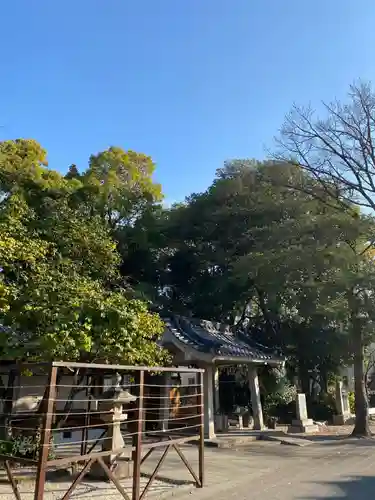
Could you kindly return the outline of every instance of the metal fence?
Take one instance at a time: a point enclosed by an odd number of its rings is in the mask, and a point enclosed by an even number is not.
[[[43,500],[47,471],[71,466],[74,470],[69,488],[61,499],[67,500],[85,476],[104,477],[113,483],[125,499],[139,500],[143,499],[159,472],[170,450],[175,450],[190,473],[197,487],[203,487],[204,477],[204,431],[203,370],[188,368],[144,367],[57,362],[50,364],[21,365],[17,364],[0,365],[2,376],[8,379],[2,390],[0,421],[0,456],[16,499],[21,500],[17,483],[12,469],[15,463],[32,467],[35,473],[35,500]],[[164,450],[146,485],[141,487],[142,466],[154,450]],[[198,471],[194,471],[181,449],[181,445],[194,440],[198,443]],[[122,477],[131,477],[131,491],[123,486]]]

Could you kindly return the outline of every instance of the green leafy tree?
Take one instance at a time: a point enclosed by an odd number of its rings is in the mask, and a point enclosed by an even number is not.
[[[90,213],[96,213],[105,220],[113,231],[135,222],[151,204],[162,200],[161,186],[153,181],[152,176],[154,172],[155,165],[150,157],[133,151],[126,151],[117,147],[111,147],[106,150],[90,157],[88,169],[82,174],[81,179],[84,187],[78,194],[80,203],[85,202]]]
[[[358,217],[355,224],[351,209],[341,213],[312,196],[296,188],[298,184],[314,183],[300,168],[275,162],[263,164],[247,160],[229,163],[221,170],[213,184],[205,193],[191,196],[186,203],[166,212],[163,232],[166,236],[166,246],[162,252],[160,261],[164,270],[160,274],[164,293],[160,298],[167,307],[211,319],[229,321],[241,328],[259,326],[262,342],[282,348],[294,364],[304,387],[309,386],[310,374],[319,373],[325,387],[327,378],[349,358],[347,330],[348,308],[343,291],[348,284],[340,270],[355,265],[356,258],[347,242],[357,241],[367,231],[366,222]],[[340,287],[332,288],[329,284],[340,277]],[[315,188],[322,195],[320,187],[315,184]],[[295,186],[286,187],[287,182]]]
[[[158,219],[161,211],[160,202],[162,198],[161,186],[153,181],[155,165],[150,157],[133,151],[126,151],[117,147],[111,147],[106,150],[90,157],[88,168],[80,174],[74,164],[66,175],[66,179],[79,179],[81,183],[79,188],[69,197],[69,206],[86,216],[96,216],[110,231],[111,236],[116,242],[121,261],[120,270],[122,285],[139,297],[154,298],[153,290],[158,281],[157,250],[160,246],[159,240],[162,233],[158,233]]]
[[[119,286],[119,269],[120,259],[112,236],[113,231],[98,213],[83,210],[76,202],[84,185],[79,178],[64,177],[46,167],[46,154],[35,141],[20,140],[0,143],[0,189],[2,193],[0,208],[0,303],[1,323],[11,328],[2,330],[0,341],[1,357],[23,359],[62,359],[156,365],[166,361],[166,353],[158,346],[157,341],[163,331],[163,324],[158,315],[149,312],[146,303],[134,299]]]

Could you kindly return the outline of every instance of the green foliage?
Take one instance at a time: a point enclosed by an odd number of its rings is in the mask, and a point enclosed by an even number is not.
[[[263,408],[265,418],[276,417],[281,421],[290,420],[289,416],[293,416],[293,411],[295,414],[296,387],[290,383],[286,371],[279,369],[267,369],[262,371],[261,375],[262,379],[262,384],[265,395],[264,399]]]
[[[87,206],[108,223],[110,227],[114,230],[132,223],[153,203],[162,199],[161,186],[153,182],[152,177],[155,165],[150,157],[133,151],[126,151],[117,147],[111,147],[106,150],[90,157],[89,168],[81,175],[82,189],[77,194],[80,203],[84,202]]]
[[[96,208],[95,202],[88,210],[88,202],[82,195],[87,186],[73,168],[65,178],[58,173],[46,169],[46,154],[36,142],[22,140],[0,143],[0,186],[3,196],[0,206],[0,303],[1,323],[12,330],[2,330],[0,338],[1,358],[54,359],[63,359],[152,365],[164,363],[168,357],[156,342],[164,330],[163,323],[158,316],[149,312],[146,303],[132,298],[124,288],[119,272],[120,258],[111,224]],[[135,185],[127,183],[127,191],[120,189],[118,180],[116,185],[123,195],[132,198],[131,189],[135,188],[134,197],[138,206],[148,189],[152,191],[152,183],[145,180],[150,170],[134,167],[137,157],[135,153],[130,156],[128,165]],[[137,212],[130,200],[123,199],[120,203],[128,203],[127,210]],[[106,209],[116,211],[116,205],[106,205]],[[103,207],[103,197],[98,195],[98,204]],[[110,162],[110,156],[104,155],[101,159]]]
[[[337,407],[334,394],[331,389],[326,393],[321,393],[317,399],[311,400],[311,398],[308,402],[308,414],[313,420],[321,422],[328,422],[332,423],[333,417],[337,412]]]
[[[8,439],[0,442],[0,454],[8,457],[21,458],[25,458],[33,460],[38,460],[41,449],[41,437],[39,429],[36,430],[33,436],[25,435],[9,436]],[[51,443],[49,451],[48,459],[53,460],[55,456],[53,440],[51,438]]]
[[[158,300],[163,306],[174,311],[190,312],[199,317],[236,323],[242,328],[250,327],[254,336],[254,326],[259,333],[258,340],[273,347],[279,347],[288,355],[297,375],[308,384],[310,374],[318,372],[325,379],[341,365],[351,361],[348,339],[348,287],[361,285],[357,268],[362,268],[363,284],[371,285],[368,261],[359,250],[372,234],[374,225],[372,219],[361,217],[350,208],[340,211],[303,192],[302,187],[308,184],[324,197],[316,184],[299,168],[286,163],[245,161],[238,160],[225,165],[207,192],[191,196],[186,202],[166,211],[157,218],[159,231],[165,237],[158,239],[152,253],[158,256],[158,271],[154,286],[163,291]],[[371,299],[367,296],[360,300],[363,313],[366,299],[368,312]],[[366,317],[369,333],[372,326]],[[353,244],[358,246],[358,251],[353,252]]]
[[[349,406],[351,414],[355,415],[355,393],[351,391],[351,392],[348,393]]]
[[[31,284],[18,290],[4,319],[4,323],[15,327],[15,334],[2,339],[3,357],[14,358],[26,353],[28,358],[40,359],[41,352],[44,360],[48,358],[90,361],[113,362],[152,365],[163,361],[163,352],[155,342],[163,330],[163,324],[158,316],[148,312],[146,304],[140,301],[126,298],[123,293],[105,290],[99,282],[86,278],[66,267],[60,266],[59,270],[51,270],[47,264],[35,278]]]

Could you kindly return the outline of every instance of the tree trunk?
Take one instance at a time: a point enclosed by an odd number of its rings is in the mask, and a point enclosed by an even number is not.
[[[319,382],[320,388],[320,396],[321,398],[325,398],[328,394],[328,374],[326,370],[322,368],[321,367],[320,374]]]
[[[364,343],[362,326],[362,322],[360,317],[358,300],[353,289],[349,289],[347,294],[348,304],[350,312],[350,337],[354,359],[355,404],[355,426],[352,435],[356,437],[369,437],[371,434],[369,423],[369,411],[365,383],[365,370],[364,347]]]
[[[357,330],[352,332],[354,360],[355,397],[355,426],[352,435],[358,437],[369,437],[371,434],[369,423],[369,410],[365,382],[364,351],[363,340],[360,325],[357,325]]]

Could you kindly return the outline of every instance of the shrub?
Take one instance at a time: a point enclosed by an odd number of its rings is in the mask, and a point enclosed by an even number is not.
[[[308,413],[311,418],[315,421],[332,421],[335,414],[336,413],[335,398],[333,394],[329,392],[328,394],[322,394],[317,401],[310,401],[308,405]]]
[[[275,402],[271,405],[265,405],[264,410],[265,421],[268,422],[276,417],[277,422],[283,424],[291,424],[296,417],[296,402],[292,401],[288,403],[283,402]]]
[[[0,455],[3,455],[16,458],[26,458],[35,460],[39,457],[39,453],[41,445],[41,439],[40,434],[38,430],[34,436],[27,436],[23,435],[15,436],[9,436],[7,440],[0,442]],[[51,440],[51,445],[49,453],[49,457],[50,459],[54,458],[53,444],[53,440]]]
[[[285,424],[290,423],[296,416],[296,387],[286,384],[284,384],[279,391],[267,395],[264,400],[263,410],[266,418],[275,417],[279,420],[278,421]]]
[[[267,369],[263,375],[264,390],[265,394],[263,405],[263,409],[265,417],[265,421],[275,418],[281,423],[289,424],[296,416],[296,397],[297,391],[295,386],[290,383],[286,373],[285,368],[279,369],[281,368],[268,370]]]
[[[325,401],[318,401],[316,402],[312,402],[309,406],[309,417],[316,421],[324,422],[325,421],[332,421],[333,417],[335,413],[334,405],[332,403]]]

